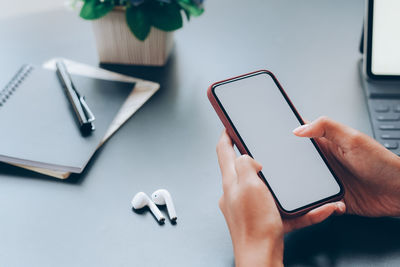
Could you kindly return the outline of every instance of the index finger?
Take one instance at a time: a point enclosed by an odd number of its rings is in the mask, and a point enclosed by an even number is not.
[[[225,192],[226,187],[230,185],[235,181],[236,177],[235,165],[236,154],[233,148],[233,144],[231,139],[227,133],[225,129],[221,135],[221,136],[217,145],[217,153],[219,165],[221,170],[223,186]]]
[[[346,148],[348,145],[348,140],[351,136],[357,135],[358,131],[340,123],[328,118],[323,116],[312,122],[301,126],[297,128],[293,131],[295,135],[302,137],[317,138],[325,138],[330,141],[338,145],[343,148]]]

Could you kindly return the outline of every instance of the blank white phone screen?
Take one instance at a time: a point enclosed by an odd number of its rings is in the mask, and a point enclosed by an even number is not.
[[[309,138],[296,137],[292,132],[300,123],[281,93],[271,76],[265,73],[253,76],[220,85],[214,88],[214,92],[240,136],[255,160],[263,166],[262,173],[281,206],[285,210],[289,212],[306,206],[340,193],[340,187],[316,149]]]
[[[374,0],[373,11],[372,47],[371,68],[372,73],[376,75],[400,75],[400,0]]]

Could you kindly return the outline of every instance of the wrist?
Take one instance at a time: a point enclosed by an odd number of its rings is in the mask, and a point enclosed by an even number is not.
[[[283,237],[277,240],[270,238],[262,240],[242,242],[242,244],[234,247],[235,259],[236,267],[249,266],[283,266]]]

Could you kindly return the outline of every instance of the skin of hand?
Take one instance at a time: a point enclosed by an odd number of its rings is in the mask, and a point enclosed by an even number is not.
[[[344,201],[347,209],[347,213],[370,217],[387,216],[400,216],[400,158],[396,155],[388,150],[372,138],[356,130],[325,117],[321,117],[312,122],[299,127],[294,130],[294,134],[300,137],[305,137],[314,138],[326,156],[338,177],[343,183],[345,190]]]
[[[237,156],[233,148],[232,142],[228,134],[224,131],[221,136],[217,148],[218,160],[222,174],[223,194],[219,201],[219,205],[227,223],[230,233],[234,250],[236,266],[283,266],[283,237],[285,233],[295,229],[308,226],[322,221],[334,213],[341,214],[345,212],[345,206],[343,202],[330,203],[317,208],[300,217],[282,220],[271,193],[258,175],[263,167],[253,159],[247,155]]]

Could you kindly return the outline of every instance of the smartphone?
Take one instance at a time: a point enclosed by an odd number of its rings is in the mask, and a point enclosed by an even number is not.
[[[312,209],[329,202],[340,200],[344,194],[344,189],[316,142],[312,139],[297,137],[291,132],[297,127],[305,123],[276,78],[270,71],[261,70],[211,84],[207,91],[208,97],[215,110],[241,154],[247,154],[264,166],[259,175],[264,181],[271,192],[279,209],[284,216],[295,216],[303,214]]]

